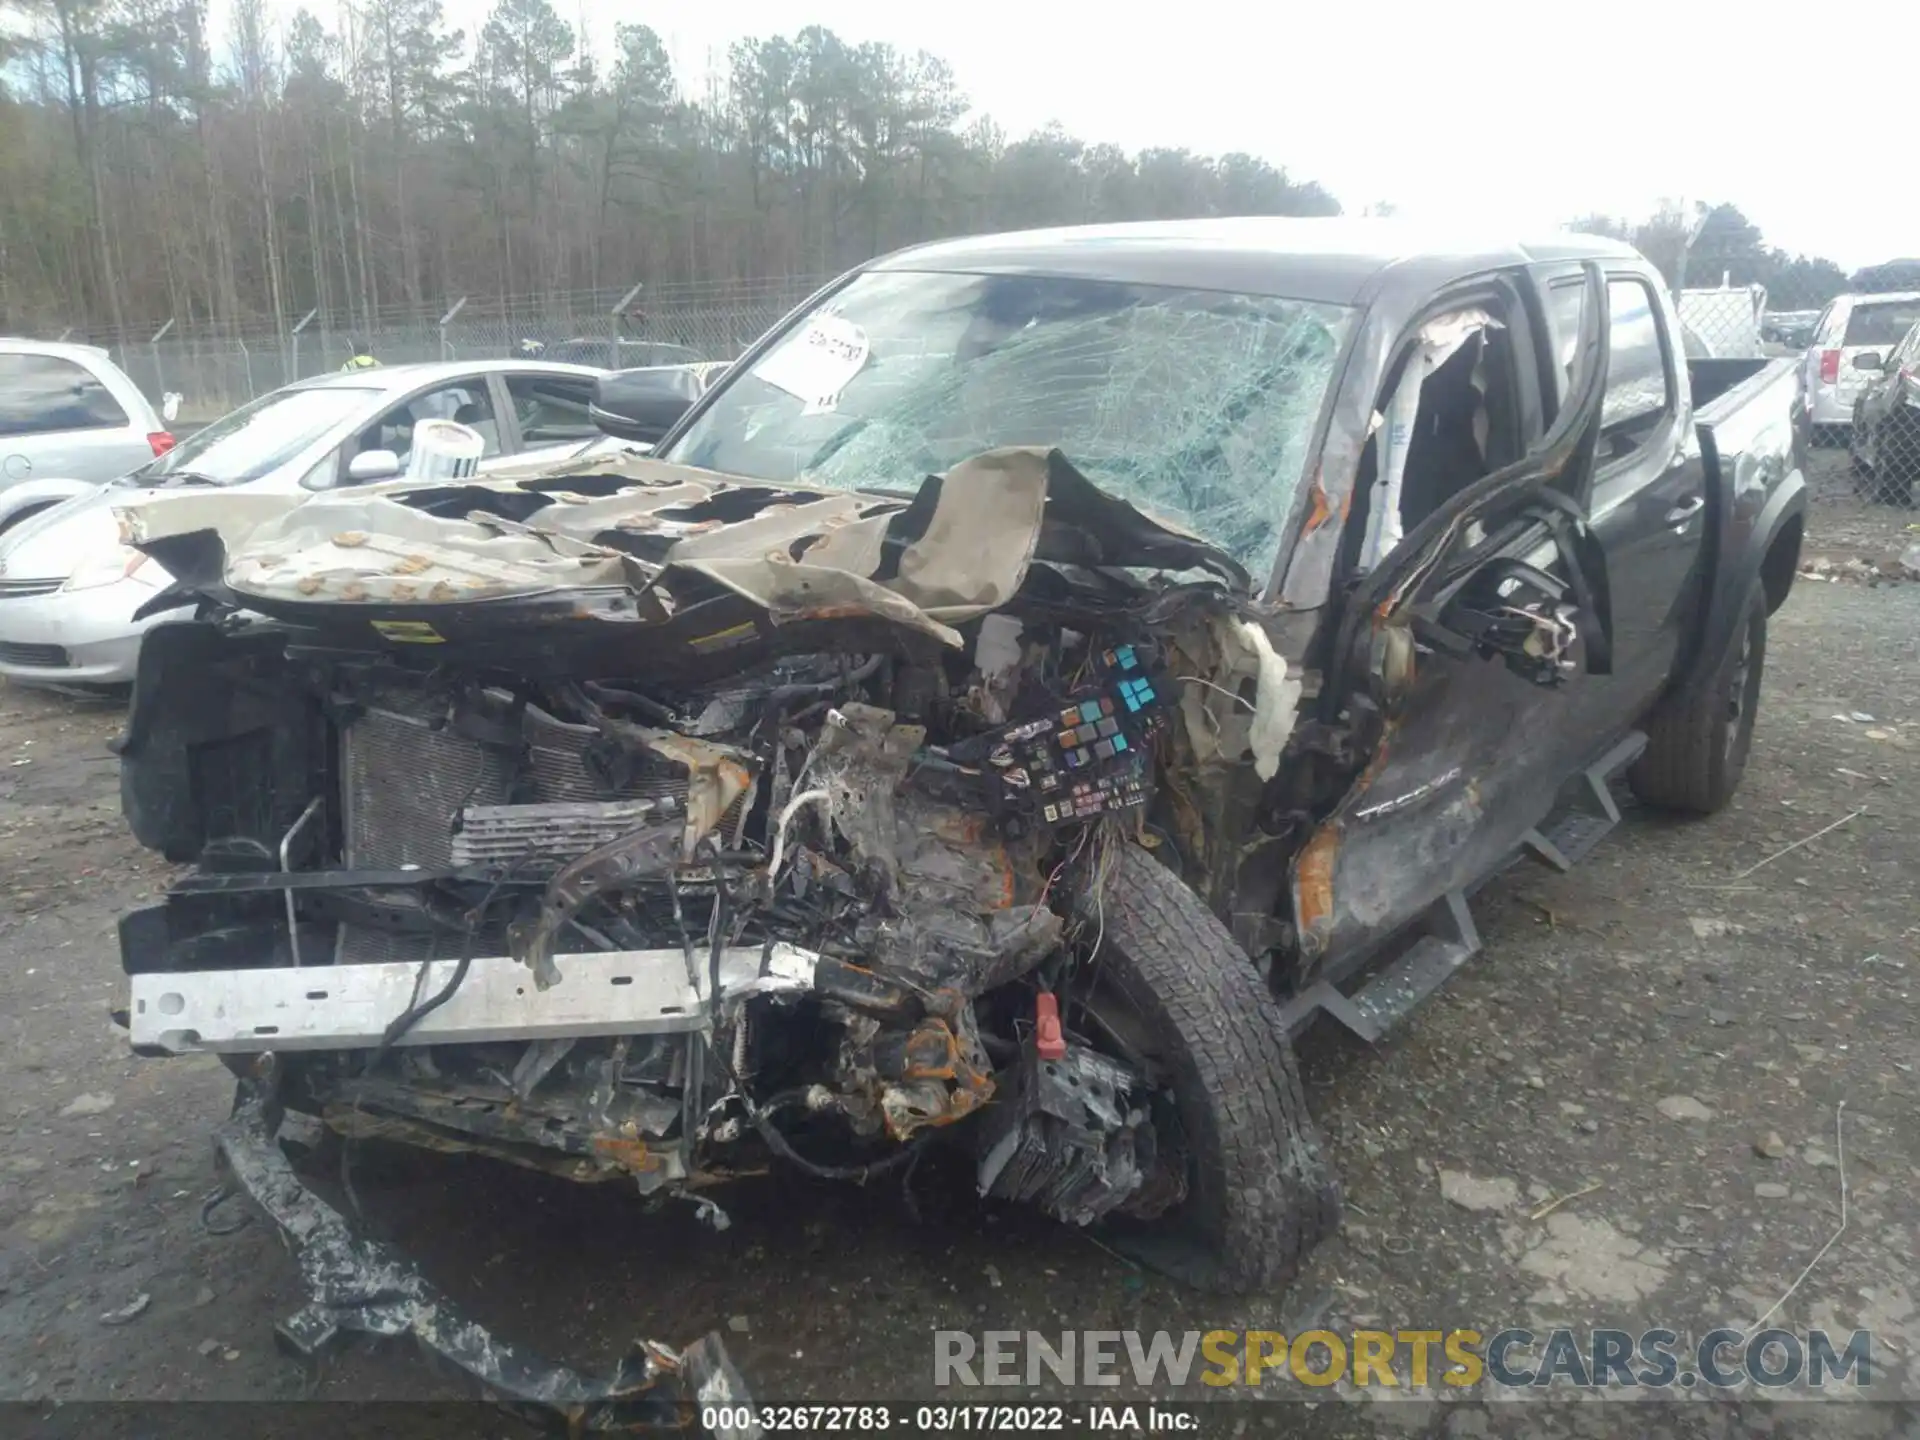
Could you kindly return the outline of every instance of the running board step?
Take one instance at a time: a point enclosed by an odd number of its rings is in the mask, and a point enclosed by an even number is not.
[[[1290,1032],[1300,1030],[1317,1011],[1324,1011],[1367,1043],[1378,1043],[1483,948],[1464,894],[1456,890],[1435,903],[1421,922],[1424,930],[1403,953],[1369,977],[1365,984],[1350,997],[1325,980],[1294,996],[1282,1009]]]
[[[1544,820],[1522,837],[1523,852],[1561,874],[1583,861],[1618,824],[1622,817],[1609,789],[1611,779],[1638,759],[1648,743],[1646,734],[1635,731],[1625,737],[1570,784],[1573,793]]]
[[[1322,980],[1286,1000],[1281,1008],[1290,1032],[1298,1033],[1322,1010],[1367,1043],[1377,1043],[1483,948],[1463,891],[1446,894],[1421,917],[1411,944],[1349,995],[1332,980]],[[1508,866],[1528,856],[1564,873],[1589,855],[1622,818],[1608,783],[1638,758],[1648,743],[1644,732],[1630,733],[1564,786],[1564,797],[1544,821],[1526,832]]]

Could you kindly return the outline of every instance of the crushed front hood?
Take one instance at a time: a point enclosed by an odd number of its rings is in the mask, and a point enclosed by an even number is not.
[[[727,477],[636,455],[600,456],[483,479],[429,486],[403,481],[333,493],[290,495],[160,495],[117,509],[125,539],[156,555],[181,581],[181,593],[212,594],[247,609],[312,623],[333,623],[349,610],[391,639],[438,640],[438,624],[518,601],[565,600],[563,607],[542,606],[543,624],[565,619],[660,626],[717,597],[734,597],[776,625],[859,617],[885,621],[957,646],[955,626],[1010,602],[1037,561],[1061,567],[1205,571],[1237,594],[1251,589],[1246,571],[1220,549],[1095,487],[1056,450],[1005,447],[924,480],[912,498],[784,486]]]

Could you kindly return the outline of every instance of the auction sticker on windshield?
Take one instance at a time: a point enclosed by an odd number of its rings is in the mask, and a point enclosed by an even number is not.
[[[866,364],[870,355],[869,337],[861,327],[838,315],[824,314],[815,316],[760,361],[752,370],[753,375],[804,402],[806,413],[822,413],[834,410],[841,391]]]

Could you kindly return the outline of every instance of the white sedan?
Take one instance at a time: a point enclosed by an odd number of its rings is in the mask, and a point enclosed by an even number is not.
[[[456,420],[478,432],[485,443],[480,469],[554,459],[613,442],[589,417],[599,371],[579,366],[522,361],[476,361],[395,366],[322,376],[279,389],[229,414],[139,469],[105,486],[71,482],[71,496],[10,526],[0,512],[0,675],[14,680],[73,686],[105,686],[132,682],[142,633],[161,616],[134,619],[135,611],[170,580],[158,564],[122,542],[112,509],[136,501],[143,491],[189,486],[217,487],[238,492],[321,490],[393,479],[406,472],[414,425],[428,419]]]

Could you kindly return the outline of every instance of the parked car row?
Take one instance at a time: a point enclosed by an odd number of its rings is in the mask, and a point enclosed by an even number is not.
[[[112,512],[141,493],[191,486],[219,487],[241,495],[331,490],[394,479],[407,473],[416,427],[426,420],[451,420],[471,428],[482,440],[481,471],[648,443],[725,365],[652,366],[617,376],[585,366],[541,361],[484,360],[378,367],[309,378],[262,396],[176,444],[140,391],[100,349],[25,341],[0,342],[0,677],[81,687],[130,683],[143,634],[156,620],[138,613],[171,579],[160,565],[122,542]],[[602,378],[619,381],[611,397],[598,393]],[[663,413],[654,395],[676,397]]]
[[[1762,336],[1765,341],[1783,346],[1791,350],[1803,350],[1812,344],[1822,312],[1818,310],[1798,311],[1769,311],[1762,319]]]
[[[1877,367],[1860,365],[1859,360],[1870,353],[1881,357],[1898,345],[1920,318],[1920,291],[1839,296],[1829,303],[1816,325],[1813,340],[1802,361],[1803,422],[1815,443],[1842,441],[1853,422],[1854,410]]]
[[[1866,378],[1854,404],[1849,431],[1850,458],[1861,489],[1874,498],[1897,504],[1911,504],[1916,480],[1920,480],[1920,322],[1916,322],[1889,352],[1868,351],[1855,358],[1854,368]]]

